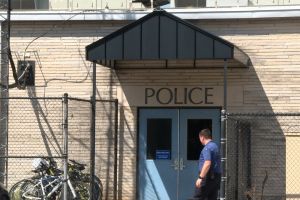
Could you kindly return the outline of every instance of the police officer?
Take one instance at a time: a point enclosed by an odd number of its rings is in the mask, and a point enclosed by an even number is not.
[[[219,149],[217,144],[212,141],[212,135],[210,129],[202,129],[199,134],[199,139],[202,145],[204,145],[199,157],[199,175],[197,178],[195,185],[196,185],[195,190],[194,199],[201,200],[217,200],[218,195],[218,191],[220,187],[221,175],[221,162]]]

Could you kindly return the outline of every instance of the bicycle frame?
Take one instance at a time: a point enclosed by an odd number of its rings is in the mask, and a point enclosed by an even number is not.
[[[23,197],[29,199],[35,200],[46,199],[50,197],[63,185],[66,180],[70,189],[74,199],[75,198],[78,197],[77,196],[74,188],[69,179],[65,180],[64,178],[63,180],[63,176],[44,176],[40,178],[39,177],[38,183],[33,186],[33,188],[31,188],[23,193],[22,196]],[[31,196],[30,192],[34,191],[36,189],[41,189],[42,193],[42,198],[38,197],[35,197]],[[53,187],[51,191],[50,192],[46,192],[49,187]],[[45,182],[46,182],[46,184],[42,183]]]

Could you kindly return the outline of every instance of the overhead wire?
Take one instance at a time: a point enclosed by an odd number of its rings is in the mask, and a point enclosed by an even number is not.
[[[11,84],[7,87],[7,86],[0,83],[0,86],[6,87],[10,89],[10,88],[14,88],[16,87],[19,89],[25,89],[26,85],[25,83],[26,81],[24,80],[22,85],[20,85],[20,80],[22,77],[26,77],[25,74],[30,72],[29,71],[30,65],[29,67],[27,66],[23,73],[22,73],[20,77],[18,77],[17,72],[13,58],[11,52],[10,46],[9,44],[7,51],[8,58],[10,62],[15,83]],[[56,24],[53,25],[50,29],[36,37],[29,42],[24,51],[24,56],[23,60],[24,62],[26,61],[25,58],[26,53],[31,44],[33,43],[40,38],[43,37],[51,32],[56,28],[59,26],[63,25],[67,22],[69,21],[76,16],[85,12],[87,10],[83,10],[83,11],[76,13],[60,23]],[[11,19],[7,19],[5,20],[9,20]],[[2,17],[4,18],[3,15]]]
[[[77,13],[73,15],[67,19],[63,21],[62,20],[62,24],[57,24],[52,26],[52,28],[47,31],[36,37],[32,40],[29,42],[24,51],[24,58],[25,56],[25,52],[26,54],[27,50],[32,43],[42,37],[43,37],[52,31],[56,28],[57,28],[58,25],[63,25],[67,22],[69,21],[76,16],[85,12],[85,10],[82,11]]]

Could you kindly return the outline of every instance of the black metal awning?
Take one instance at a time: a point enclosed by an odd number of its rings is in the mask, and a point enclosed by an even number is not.
[[[155,11],[128,25],[87,46],[86,47],[86,59],[90,61],[110,67],[129,68],[159,68],[164,67],[173,68],[177,68],[181,66],[185,67],[223,67],[223,60],[226,59],[231,67],[247,67],[250,63],[249,57],[241,50],[233,44],[223,39],[205,31],[192,24],[187,22],[165,11]]]

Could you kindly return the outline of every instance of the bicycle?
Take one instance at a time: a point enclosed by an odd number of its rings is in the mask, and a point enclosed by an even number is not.
[[[73,160],[69,161],[73,164],[68,164],[68,180],[64,179],[62,171],[57,168],[56,163],[52,160],[43,159],[39,159],[34,162],[35,168],[34,172],[39,174],[31,178],[22,180],[14,185],[11,189],[9,193],[11,200],[29,199],[36,200],[52,200],[63,199],[63,186],[65,182],[67,182],[68,188],[68,199],[78,199],[86,200],[90,199],[89,186],[89,175],[82,172],[85,168],[85,165],[79,163]],[[102,200],[102,187],[101,182],[99,178],[95,178],[94,189],[95,191],[93,200]]]

